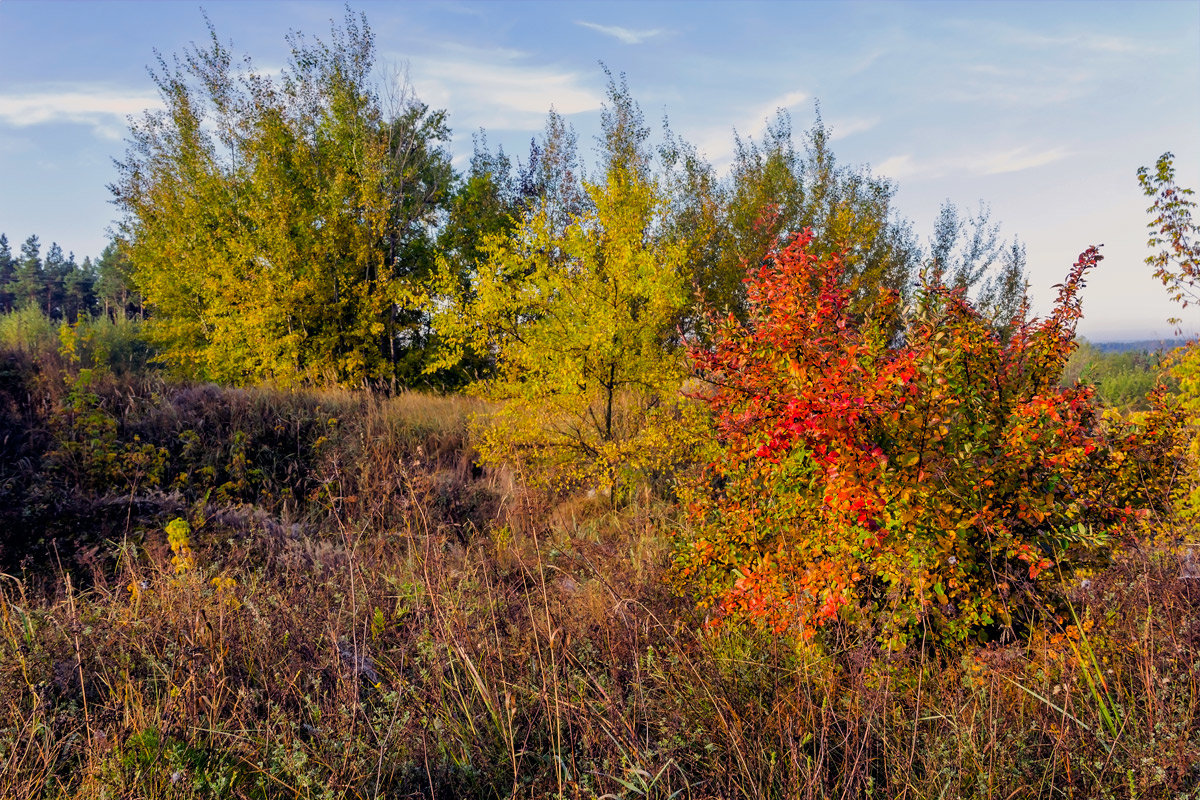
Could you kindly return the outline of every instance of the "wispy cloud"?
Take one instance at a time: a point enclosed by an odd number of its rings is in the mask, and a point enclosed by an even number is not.
[[[955,84],[944,90],[944,97],[953,102],[989,105],[1001,104],[1024,108],[1056,106],[1093,94],[1102,87],[1101,72],[1091,70],[1084,66],[1069,64],[1049,64],[1027,65],[1015,68],[997,66],[993,64],[973,64],[962,67]]]
[[[987,176],[1018,172],[1048,165],[1070,156],[1071,152],[1065,148],[1036,149],[1024,146],[1016,148],[957,154],[939,158],[919,159],[910,153],[900,154],[887,158],[874,168],[875,173],[894,180],[917,176],[924,178],[937,178],[950,174],[964,174]]]
[[[527,54],[513,49],[483,49],[458,46],[442,47],[437,55],[415,55],[408,58],[408,69],[414,88],[422,100],[435,106],[453,109],[457,121],[469,128],[481,126],[497,130],[536,130],[542,126],[551,107],[565,115],[598,110],[602,105],[604,95],[587,83],[591,77],[555,64],[531,63]]]
[[[160,105],[157,95],[151,93],[122,91],[104,87],[75,86],[68,88],[33,92],[0,94],[0,124],[16,127],[24,127],[63,122],[90,125],[95,133],[106,138],[119,139],[125,130],[125,121],[128,116],[137,114],[146,109]]]
[[[440,11],[462,16],[481,18],[485,18],[485,14],[480,8],[460,2],[449,2],[444,0],[437,5]]]
[[[967,161],[965,165],[968,170],[983,175],[994,175],[1021,171],[1046,165],[1061,160],[1070,154],[1066,148],[1058,147],[1046,150],[1033,150],[1027,147],[1020,147],[1003,151],[982,154]]]
[[[1076,28],[1061,30],[1034,29],[992,19],[985,27],[972,20],[948,19],[942,23],[948,29],[972,36],[982,33],[994,41],[1010,46],[1047,51],[1071,51],[1072,58],[1080,51],[1118,55],[1148,55],[1162,52],[1163,46],[1161,41],[1116,34],[1080,30]]]
[[[879,122],[879,117],[870,118],[854,118],[828,121],[828,127],[832,130],[831,140],[836,141],[870,130],[877,126]]]
[[[760,109],[759,114],[762,120],[770,119],[778,110],[791,110],[812,97],[809,93],[799,90],[793,90],[778,96],[764,104]]]
[[[750,111],[740,114],[740,120],[737,124],[706,127],[693,133],[696,148],[718,169],[723,168],[732,162],[735,150],[734,139],[735,132],[742,137],[757,137],[780,110],[790,111],[801,105],[811,98],[810,94],[801,90],[792,90],[779,95],[767,101],[757,105]]]
[[[1070,49],[1115,54],[1148,54],[1160,49],[1153,43],[1122,36],[1085,33],[1053,34],[1025,30],[1004,25],[999,32],[1005,40],[1015,45],[1038,49]]]
[[[902,154],[887,158],[876,167],[873,171],[880,176],[896,180],[916,174],[921,171],[912,154]]]
[[[0,154],[15,154],[25,152],[30,152],[36,149],[34,141],[26,136],[13,136],[0,134]]]
[[[858,75],[868,70],[876,63],[885,56],[892,52],[895,45],[892,47],[876,47],[862,54],[851,61],[844,71],[846,75]]]
[[[584,21],[577,21],[576,24],[617,39],[626,45],[638,45],[665,32],[661,29],[636,30],[619,26],[612,26]]]
[[[1031,28],[993,20],[983,27],[974,21],[951,19],[943,23],[944,29],[957,44],[942,51],[948,59],[939,75],[943,97],[951,101],[987,105],[999,104],[1023,108],[1060,106],[1088,98],[1111,95],[1113,79],[1143,67],[1147,61],[1156,61],[1167,49],[1163,43],[1119,32],[1100,33],[1074,29]]]

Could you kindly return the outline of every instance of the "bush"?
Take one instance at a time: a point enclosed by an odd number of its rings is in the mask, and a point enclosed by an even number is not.
[[[0,316],[0,347],[32,356],[42,356],[55,351],[57,342],[54,323],[36,306],[30,306]]]
[[[1083,253],[1061,288],[1054,311],[1047,320],[1019,320],[1007,342],[961,292],[930,282],[920,288],[899,345],[889,334],[900,311],[897,297],[884,295],[867,313],[854,314],[848,291],[839,285],[840,263],[809,254],[807,233],[769,259],[748,281],[749,323],[728,322],[717,331],[712,349],[693,351],[696,370],[712,387],[706,399],[715,417],[720,452],[689,496],[692,524],[678,553],[679,570],[721,614],[760,619],[778,629],[796,627],[806,634],[836,617],[865,624],[894,648],[926,633],[945,643],[1014,629],[1040,609],[1060,578],[1105,556],[1107,549],[1158,494],[1146,489],[1144,475],[1154,476],[1149,435],[1116,417],[1103,416],[1090,387],[1061,387],[1058,380],[1072,351],[1084,274],[1102,258],[1093,247]]]

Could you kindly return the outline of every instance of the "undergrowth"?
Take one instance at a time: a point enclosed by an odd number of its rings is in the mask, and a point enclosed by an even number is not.
[[[832,624],[808,641],[737,626],[714,627],[666,581],[672,531],[684,524],[671,506],[648,495],[617,509],[602,496],[550,496],[527,489],[517,475],[478,468],[467,432],[475,401],[413,394],[388,398],[364,392],[216,388],[80,366],[64,354],[11,352],[0,358],[0,526],[0,796],[18,798],[323,798],[327,797],[832,798],[1200,797],[1200,557],[1176,535],[1121,551],[1111,566],[1063,588],[1069,612],[1048,609],[1025,641],[938,649],[923,641],[890,653],[867,632]]]

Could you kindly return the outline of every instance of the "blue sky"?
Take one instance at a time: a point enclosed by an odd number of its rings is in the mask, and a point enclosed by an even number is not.
[[[833,150],[843,163],[863,164],[898,183],[897,205],[925,242],[941,202],[947,199],[970,208],[985,200],[1005,233],[1026,241],[1036,310],[1043,312],[1076,255],[1090,243],[1103,243],[1106,257],[1086,290],[1081,333],[1097,340],[1171,335],[1173,308],[1145,265],[1145,199],[1138,190],[1134,171],[1168,149],[1176,154],[1181,183],[1200,188],[1200,2],[926,3],[523,2],[357,3],[375,31],[383,71],[405,72],[422,101],[448,109],[458,158],[469,155],[472,134],[485,127],[490,142],[522,156],[552,105],[576,127],[585,153],[596,132],[606,78],[598,62],[627,75],[630,87],[651,122],[668,116],[673,130],[694,143],[719,167],[729,163],[734,131],[755,137],[777,107],[789,109],[797,132],[811,126],[815,99],[834,134]],[[122,155],[126,116],[157,102],[146,66],[207,36],[199,4],[184,2],[39,2],[0,0],[0,229],[15,247],[32,232],[82,256],[99,253],[114,213],[105,186],[116,177],[111,160]],[[267,71],[286,62],[285,34],[291,29],[323,37],[344,5],[320,2],[208,2],[203,5],[222,39]],[[1200,332],[1199,312],[1186,319],[1189,332]]]

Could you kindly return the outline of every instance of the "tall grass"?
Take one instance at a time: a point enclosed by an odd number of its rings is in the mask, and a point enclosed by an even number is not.
[[[714,628],[666,581],[675,511],[649,497],[621,510],[596,497],[552,497],[527,490],[510,473],[476,468],[468,434],[475,401],[413,394],[390,398],[362,393],[236,390],[111,375],[90,385],[87,405],[29,408],[49,433],[30,467],[41,488],[27,497],[76,514],[30,564],[10,551],[0,583],[0,798],[435,797],[703,798],[1200,797],[1200,594],[1185,552],[1167,547],[1127,550],[1110,569],[1071,589],[1072,619],[1049,611],[1026,643],[979,645],[954,654],[921,647],[891,654],[848,626],[805,642],[753,629]],[[113,431],[86,464],[61,455],[92,429]],[[188,521],[190,561],[172,551],[164,527],[175,517]],[[133,481],[143,447],[164,451],[154,480]]]
[[[0,348],[30,356],[37,356],[56,352],[58,346],[57,327],[37,306],[30,306],[13,312],[0,314]]]
[[[104,314],[94,318],[82,317],[73,327],[79,355],[87,367],[101,366],[118,374],[144,371],[153,357],[153,351],[143,334],[141,321],[133,318],[120,317],[113,319]],[[62,323],[51,319],[38,307],[30,306],[8,313],[0,313],[0,350],[19,354],[53,364],[58,362],[63,343],[60,333]]]

